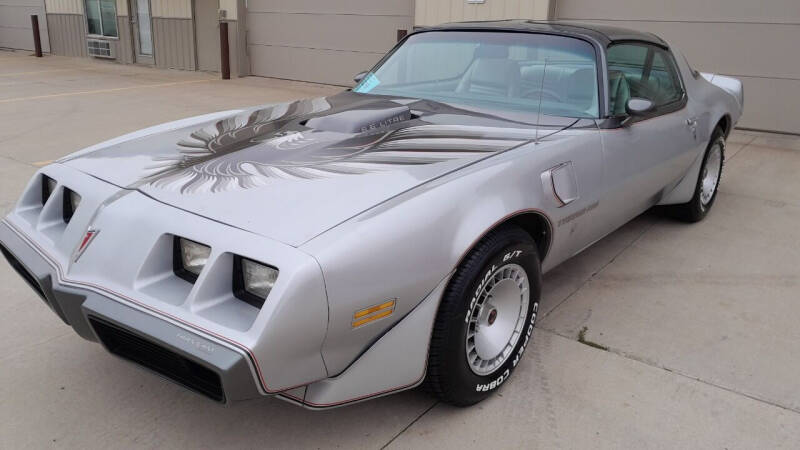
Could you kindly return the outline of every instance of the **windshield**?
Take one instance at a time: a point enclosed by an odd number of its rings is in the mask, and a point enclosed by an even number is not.
[[[461,103],[485,107],[521,110],[548,115],[581,118],[598,118],[598,92],[596,59],[593,47],[585,41],[570,37],[528,33],[500,32],[436,31],[411,35],[406,42],[363,78],[353,92],[429,99],[442,102]]]

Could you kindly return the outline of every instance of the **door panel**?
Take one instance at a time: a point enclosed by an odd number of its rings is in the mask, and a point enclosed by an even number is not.
[[[696,156],[699,143],[697,132],[698,119],[688,101],[673,57],[665,50],[648,44],[631,42],[612,46],[607,51],[610,86],[609,91],[612,114],[618,116],[608,122],[617,125],[603,132],[603,147],[606,166],[604,203],[597,213],[607,222],[618,227],[655,204],[679,182]],[[644,116],[626,117],[624,104],[633,97],[645,98],[653,102],[656,109]]]
[[[657,203],[670,187],[675,185],[686,171],[694,158],[696,145],[695,135],[687,122],[692,116],[687,107],[677,111],[635,123],[631,125],[602,132],[604,153],[606,164],[606,183],[607,191],[604,212],[618,218],[617,223],[621,225]]]

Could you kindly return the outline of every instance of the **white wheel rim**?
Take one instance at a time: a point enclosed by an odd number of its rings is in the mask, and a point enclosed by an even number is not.
[[[495,270],[490,276],[476,297],[476,301],[469,312],[466,339],[466,356],[471,369],[476,374],[482,376],[490,374],[499,368],[508,359],[519,340],[523,332],[529,304],[529,282],[525,271],[519,264],[507,264]]]
[[[722,163],[722,157],[721,144],[717,141],[709,150],[709,154],[704,167],[702,175],[700,198],[702,206],[705,207],[711,202],[717,189],[721,171]]]

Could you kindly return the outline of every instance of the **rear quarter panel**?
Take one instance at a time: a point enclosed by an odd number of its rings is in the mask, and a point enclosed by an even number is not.
[[[690,67],[683,53],[678,49],[671,46],[681,73],[689,99],[689,107],[694,109],[698,117],[698,131],[702,133],[701,137],[703,141],[707,143],[720,120],[726,116],[730,118],[730,126],[728,132],[737,123],[742,113],[742,107],[736,97],[705,79],[701,74]]]

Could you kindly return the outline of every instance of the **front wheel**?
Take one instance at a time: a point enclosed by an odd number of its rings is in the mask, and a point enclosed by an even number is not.
[[[459,266],[444,293],[436,318],[430,347],[426,383],[428,390],[445,402],[459,406],[468,406],[483,400],[507,381],[517,365],[531,339],[538,309],[541,287],[541,273],[538,254],[532,238],[523,230],[515,226],[505,226],[484,237]]]

